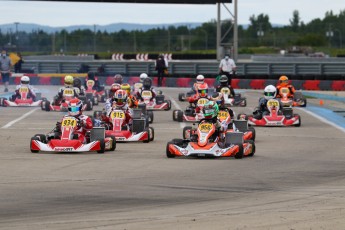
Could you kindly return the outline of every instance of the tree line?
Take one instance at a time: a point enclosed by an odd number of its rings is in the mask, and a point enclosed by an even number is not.
[[[88,29],[84,30],[77,30],[70,32],[63,30],[53,33],[47,33],[41,30],[35,30],[29,33],[20,31],[16,34],[11,34],[0,31],[0,45],[10,47],[16,47],[17,51],[26,52],[32,52],[44,54],[59,53],[90,53],[92,54],[102,52],[108,53],[121,52],[129,53],[144,52],[176,52],[180,51],[189,52],[197,51],[206,53],[215,52],[216,46],[216,21],[213,20],[195,28],[184,26],[150,29],[146,31],[130,31],[122,30],[117,32],[109,33],[105,31],[92,31]],[[339,14],[335,14],[331,11],[326,12],[323,19],[317,18],[308,23],[301,22],[299,11],[295,10],[292,15],[288,25],[282,26],[273,26],[270,21],[269,16],[265,14],[253,15],[249,18],[250,22],[248,27],[238,26],[239,48],[239,53],[251,53],[250,47],[272,47],[278,49],[285,49],[291,46],[326,47],[341,48],[345,45],[345,10],[341,10]],[[230,20],[226,20],[222,22],[222,31],[224,32],[231,28],[229,33],[224,36],[223,42],[231,43],[233,41],[232,34],[233,27]]]

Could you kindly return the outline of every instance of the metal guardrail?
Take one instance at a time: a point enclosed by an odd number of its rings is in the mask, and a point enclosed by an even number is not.
[[[303,62],[299,63],[281,62],[243,62],[239,61],[237,64],[237,75],[240,76],[280,75],[285,74],[291,76],[298,75],[329,76],[327,77],[338,76],[345,77],[345,62],[325,62],[311,63]],[[82,63],[89,66],[89,71],[97,72],[98,68],[103,65],[106,73],[113,74],[118,73],[126,75],[137,75],[143,72],[145,72],[151,75],[156,74],[154,62],[152,61],[98,61],[43,61],[27,60],[23,65],[23,69],[33,69],[35,73],[76,73]],[[185,75],[193,75],[201,73],[205,75],[217,75],[219,62],[215,60],[206,61],[173,61],[169,62],[169,74],[178,76]]]

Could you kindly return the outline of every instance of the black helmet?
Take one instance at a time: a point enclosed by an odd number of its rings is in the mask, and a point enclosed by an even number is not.
[[[147,89],[151,88],[152,84],[152,80],[149,78],[145,78],[143,82],[143,86],[146,90]]]
[[[74,78],[73,82],[73,86],[76,87],[80,88],[82,84],[80,79],[78,78]]]
[[[219,80],[220,84],[223,85],[227,85],[228,83],[228,79],[226,75],[222,75]]]

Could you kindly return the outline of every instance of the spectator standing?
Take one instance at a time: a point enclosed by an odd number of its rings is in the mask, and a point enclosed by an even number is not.
[[[232,76],[233,76],[237,68],[235,63],[234,60],[229,57],[229,55],[225,55],[224,59],[221,60],[219,67],[219,74],[222,75],[226,75],[228,78],[228,84],[231,85]]]
[[[158,87],[161,87],[164,75],[166,75],[167,70],[168,66],[168,63],[166,59],[165,59],[163,55],[159,55],[155,63],[155,70],[157,71],[158,75]]]
[[[11,66],[11,60],[7,55],[7,53],[5,49],[2,49],[0,60],[0,69],[1,73],[2,81],[4,84],[5,88],[4,92],[8,92],[9,79]]]
[[[15,73],[21,73],[22,71],[22,63],[24,63],[24,59],[23,61],[21,53],[18,52],[17,55],[19,59],[18,60],[15,64],[14,67]]]

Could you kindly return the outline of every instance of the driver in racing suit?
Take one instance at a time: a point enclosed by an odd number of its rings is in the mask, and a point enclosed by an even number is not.
[[[78,120],[77,129],[75,133],[78,135],[78,140],[85,144],[88,141],[86,137],[87,132],[92,130],[91,129],[93,128],[93,124],[91,118],[86,115],[85,116],[82,112],[83,102],[77,98],[74,98],[68,102],[68,115],[63,116],[65,117],[72,116]],[[52,132],[48,134],[48,139],[54,138],[55,139],[60,138],[61,134],[61,122],[57,122],[56,127]]]
[[[131,94],[131,88],[129,84],[128,83],[125,83],[121,84],[121,89],[126,91],[127,92],[128,102],[128,106],[131,108],[137,108],[138,106],[138,101],[135,96]]]
[[[151,91],[152,95],[151,102],[154,98],[155,100],[156,94],[157,94],[155,90],[152,86],[152,80],[149,78],[145,78],[143,81],[143,85],[141,89],[140,88],[136,94],[136,98],[138,98],[138,100],[143,100],[142,96],[141,95],[144,90]]]
[[[200,107],[197,106],[197,103],[200,98],[202,98],[209,99],[208,94],[208,87],[207,83],[203,83],[203,84],[198,85],[197,93],[189,98],[188,101],[190,103],[189,108],[193,109],[195,114],[200,112]]]
[[[235,97],[235,93],[233,87],[229,84],[228,83],[228,77],[226,75],[222,75],[219,80],[220,84],[220,85],[216,87],[216,92],[220,92],[222,88],[224,88],[225,87],[230,89],[229,99],[230,98],[231,98]]]
[[[196,81],[193,85],[192,88],[191,88],[194,93],[196,94],[200,85],[206,84],[207,86],[208,87],[207,83],[204,82],[204,77],[203,75],[199,75],[196,77]]]
[[[21,98],[20,92],[20,88],[25,87],[27,87],[29,91],[28,94],[28,98],[32,98],[33,101],[36,101],[36,95],[33,88],[30,84],[30,78],[27,76],[22,76],[20,80],[21,80],[21,84],[16,86],[15,94],[13,95],[12,96],[12,101],[13,101],[17,98],[21,99],[20,96]]]
[[[74,86],[73,88],[73,83],[74,79],[73,76],[67,75],[64,79],[64,87],[61,87],[58,92],[58,94],[54,97],[53,104],[56,105],[60,105],[64,98],[63,97],[64,92],[66,89],[70,89],[73,90],[73,97],[78,97],[78,88],[77,90]]]
[[[280,94],[280,89],[284,87],[288,88],[289,90],[289,92],[288,97],[292,97],[293,99],[294,94],[296,90],[295,91],[294,85],[293,87],[290,83],[289,85],[289,81],[288,77],[283,75],[279,79],[279,84],[276,86],[277,90],[277,98],[279,98],[283,96],[281,95]]]
[[[269,111],[267,107],[267,104],[268,100],[273,99],[275,99],[277,94],[277,91],[274,85],[269,85],[265,87],[264,92],[264,97],[261,97],[259,100],[259,105],[253,113],[253,117],[256,119],[260,120],[264,116],[269,115],[270,112]],[[279,103],[279,106],[278,113],[281,114],[282,105],[280,101]]]

